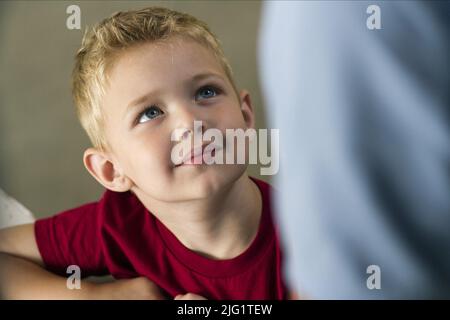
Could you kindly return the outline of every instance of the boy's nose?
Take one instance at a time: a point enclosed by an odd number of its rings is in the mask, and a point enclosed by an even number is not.
[[[183,128],[184,130],[181,136],[181,140],[185,140],[192,137],[195,134],[193,133],[202,135],[205,130],[205,126],[202,120],[194,120],[190,126],[184,127]]]
[[[186,129],[182,135],[182,140],[185,140],[190,136],[188,135],[192,134],[192,130],[190,129]]]
[[[187,130],[181,135],[184,140],[190,133],[200,133],[204,132],[206,128],[206,124],[204,120],[197,113],[197,112],[188,106],[186,107],[182,107],[178,109],[176,115],[177,121],[176,128],[182,128]],[[200,112],[202,110],[197,110]]]
[[[204,120],[196,114],[195,110],[190,110],[189,106],[185,107],[177,109],[175,129],[179,132],[177,135],[179,140],[185,140],[193,137],[194,133],[202,135],[206,128],[206,124]]]

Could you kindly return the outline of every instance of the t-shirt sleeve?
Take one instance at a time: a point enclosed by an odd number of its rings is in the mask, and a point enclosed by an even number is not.
[[[101,233],[101,224],[102,218],[99,203],[92,203],[80,207],[63,212],[48,218],[41,219],[35,222],[35,232],[36,242],[42,258],[45,265],[48,270],[61,275],[67,275],[66,270],[71,265],[76,265],[80,267],[82,277],[93,275],[103,275],[108,273],[104,257]]]

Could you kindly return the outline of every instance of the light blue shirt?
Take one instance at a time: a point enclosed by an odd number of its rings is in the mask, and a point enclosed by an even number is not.
[[[259,51],[262,82],[268,119],[271,127],[280,129],[280,170],[274,181],[280,192],[277,203],[287,259],[287,272],[291,283],[299,293],[312,298],[450,298],[450,77],[450,3],[426,1],[271,1],[264,3]],[[381,29],[369,30],[366,25],[368,5],[378,5],[381,11]],[[381,289],[369,289],[367,268],[371,265],[379,266]]]

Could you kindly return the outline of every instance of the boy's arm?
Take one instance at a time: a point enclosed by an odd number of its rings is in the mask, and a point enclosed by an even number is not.
[[[80,289],[69,290],[66,285],[67,279],[48,272],[43,268],[44,264],[36,243],[34,231],[34,223],[0,230],[0,299],[7,299],[160,299],[164,298],[159,288],[146,278],[139,278],[128,280],[123,280],[102,284],[94,284],[87,281],[83,281]]]
[[[3,299],[24,299],[66,298],[75,298],[75,295],[79,295],[85,291],[73,292],[69,291],[64,284],[65,279],[52,274],[43,269],[43,261],[39,252],[34,236],[34,224],[27,224],[0,230],[0,297]]]
[[[87,299],[90,297],[86,294],[89,292],[91,284],[83,283],[81,290],[69,290],[66,286],[66,279],[50,273],[38,265],[30,261],[8,254],[0,253],[0,299]]]
[[[0,252],[26,259],[33,262],[38,265],[43,266],[44,264],[38,249],[35,238],[34,223],[29,224],[21,225],[0,230]]]

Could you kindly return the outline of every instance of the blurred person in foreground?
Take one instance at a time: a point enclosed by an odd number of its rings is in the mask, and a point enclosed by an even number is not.
[[[304,292],[307,298],[379,299],[390,298],[450,298],[450,194],[449,75],[450,3],[434,1],[394,2],[367,1],[347,2],[273,2],[264,4],[259,49],[263,91],[266,95],[267,114],[273,128],[280,128],[280,171],[275,184],[281,190],[277,203],[287,257],[287,274],[298,292]],[[373,18],[379,18],[379,28],[369,28]],[[370,284],[376,272],[378,284],[375,288]]]

